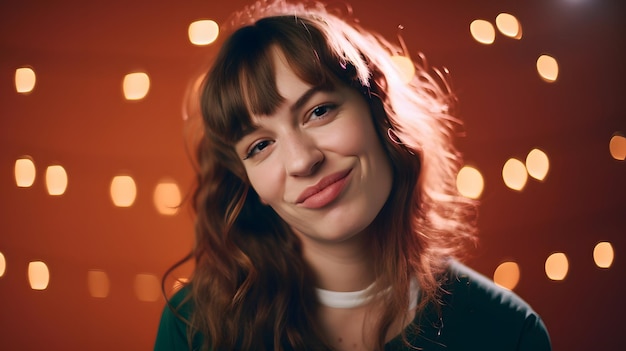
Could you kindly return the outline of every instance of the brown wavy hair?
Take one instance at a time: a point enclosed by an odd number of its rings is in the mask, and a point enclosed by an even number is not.
[[[390,294],[379,294],[383,313],[378,322],[377,348],[382,349],[392,323],[407,311],[410,279],[416,276],[420,290],[420,309],[439,298],[439,275],[445,268],[446,260],[461,253],[467,240],[474,239],[473,215],[475,203],[456,194],[455,179],[461,159],[451,141],[458,121],[452,116],[455,99],[451,93],[444,75],[420,62],[414,62],[416,73],[410,82],[404,82],[391,57],[401,50],[379,36],[365,30],[346,13],[337,14],[316,3],[292,5],[282,1],[256,3],[235,16],[232,22],[238,29],[226,39],[202,84],[200,95],[204,134],[197,148],[198,175],[194,201],[196,242],[189,258],[196,262],[189,286],[193,312],[189,322],[189,341],[196,332],[204,336],[204,348],[215,350],[330,350],[316,323],[317,298],[314,291],[312,274],[303,259],[299,240],[284,221],[269,207],[262,204],[248,180],[244,167],[233,146],[252,125],[251,114],[269,114],[283,101],[276,88],[271,49],[279,48],[296,74],[304,81],[313,85],[345,84],[363,93],[371,108],[374,126],[393,167],[393,185],[389,198],[372,224],[374,234],[372,249],[377,269],[374,294],[390,287]]]

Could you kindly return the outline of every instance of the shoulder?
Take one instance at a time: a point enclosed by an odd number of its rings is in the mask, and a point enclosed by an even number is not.
[[[175,350],[179,351],[200,350],[197,348],[198,340],[194,340],[194,346],[190,347],[188,340],[188,324],[191,317],[193,306],[190,297],[190,288],[187,286],[182,288],[171,297],[166,303],[163,309],[158,329],[154,347],[155,351]]]
[[[513,350],[550,350],[550,343],[547,331],[543,322],[540,317],[527,302],[513,292],[498,286],[494,282],[483,275],[457,261],[451,260],[442,286],[443,290],[441,312],[443,326],[441,333],[446,333],[446,329],[456,334],[463,334],[462,340],[472,341],[486,349]],[[449,336],[458,340],[453,334]]]
[[[472,269],[456,261],[450,261],[442,278],[442,293],[438,302],[427,305],[416,317],[414,324],[416,332],[411,332],[407,335],[412,346],[430,350],[453,351],[457,350],[510,351],[551,351],[550,341],[545,325],[537,313],[524,300],[514,293],[498,286],[486,277]]]
[[[495,313],[509,314],[511,317],[526,318],[535,314],[530,305],[517,295],[511,291],[503,288],[497,285],[490,279],[457,261],[450,261],[450,263],[442,286],[443,292],[443,299],[459,308],[478,309],[491,311]]]

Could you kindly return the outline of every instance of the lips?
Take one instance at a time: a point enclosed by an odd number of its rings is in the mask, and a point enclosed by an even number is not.
[[[345,186],[348,175],[351,173],[351,169],[339,172],[338,172],[322,178],[318,183],[305,189],[296,200],[296,204],[300,205],[304,207],[314,209],[323,207],[332,202],[336,198],[337,198]]]

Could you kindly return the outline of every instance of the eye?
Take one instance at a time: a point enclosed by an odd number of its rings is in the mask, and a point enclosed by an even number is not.
[[[324,104],[316,107],[312,110],[309,116],[309,120],[316,119],[322,119],[328,116],[337,106],[334,104]]]
[[[244,160],[248,159],[255,156],[257,154],[273,143],[273,141],[269,140],[262,140],[253,145],[243,159]]]

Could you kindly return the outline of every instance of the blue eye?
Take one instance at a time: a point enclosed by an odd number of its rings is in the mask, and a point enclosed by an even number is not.
[[[248,159],[252,157],[273,143],[273,141],[269,140],[262,140],[254,145],[247,154],[244,158],[244,160]]]

